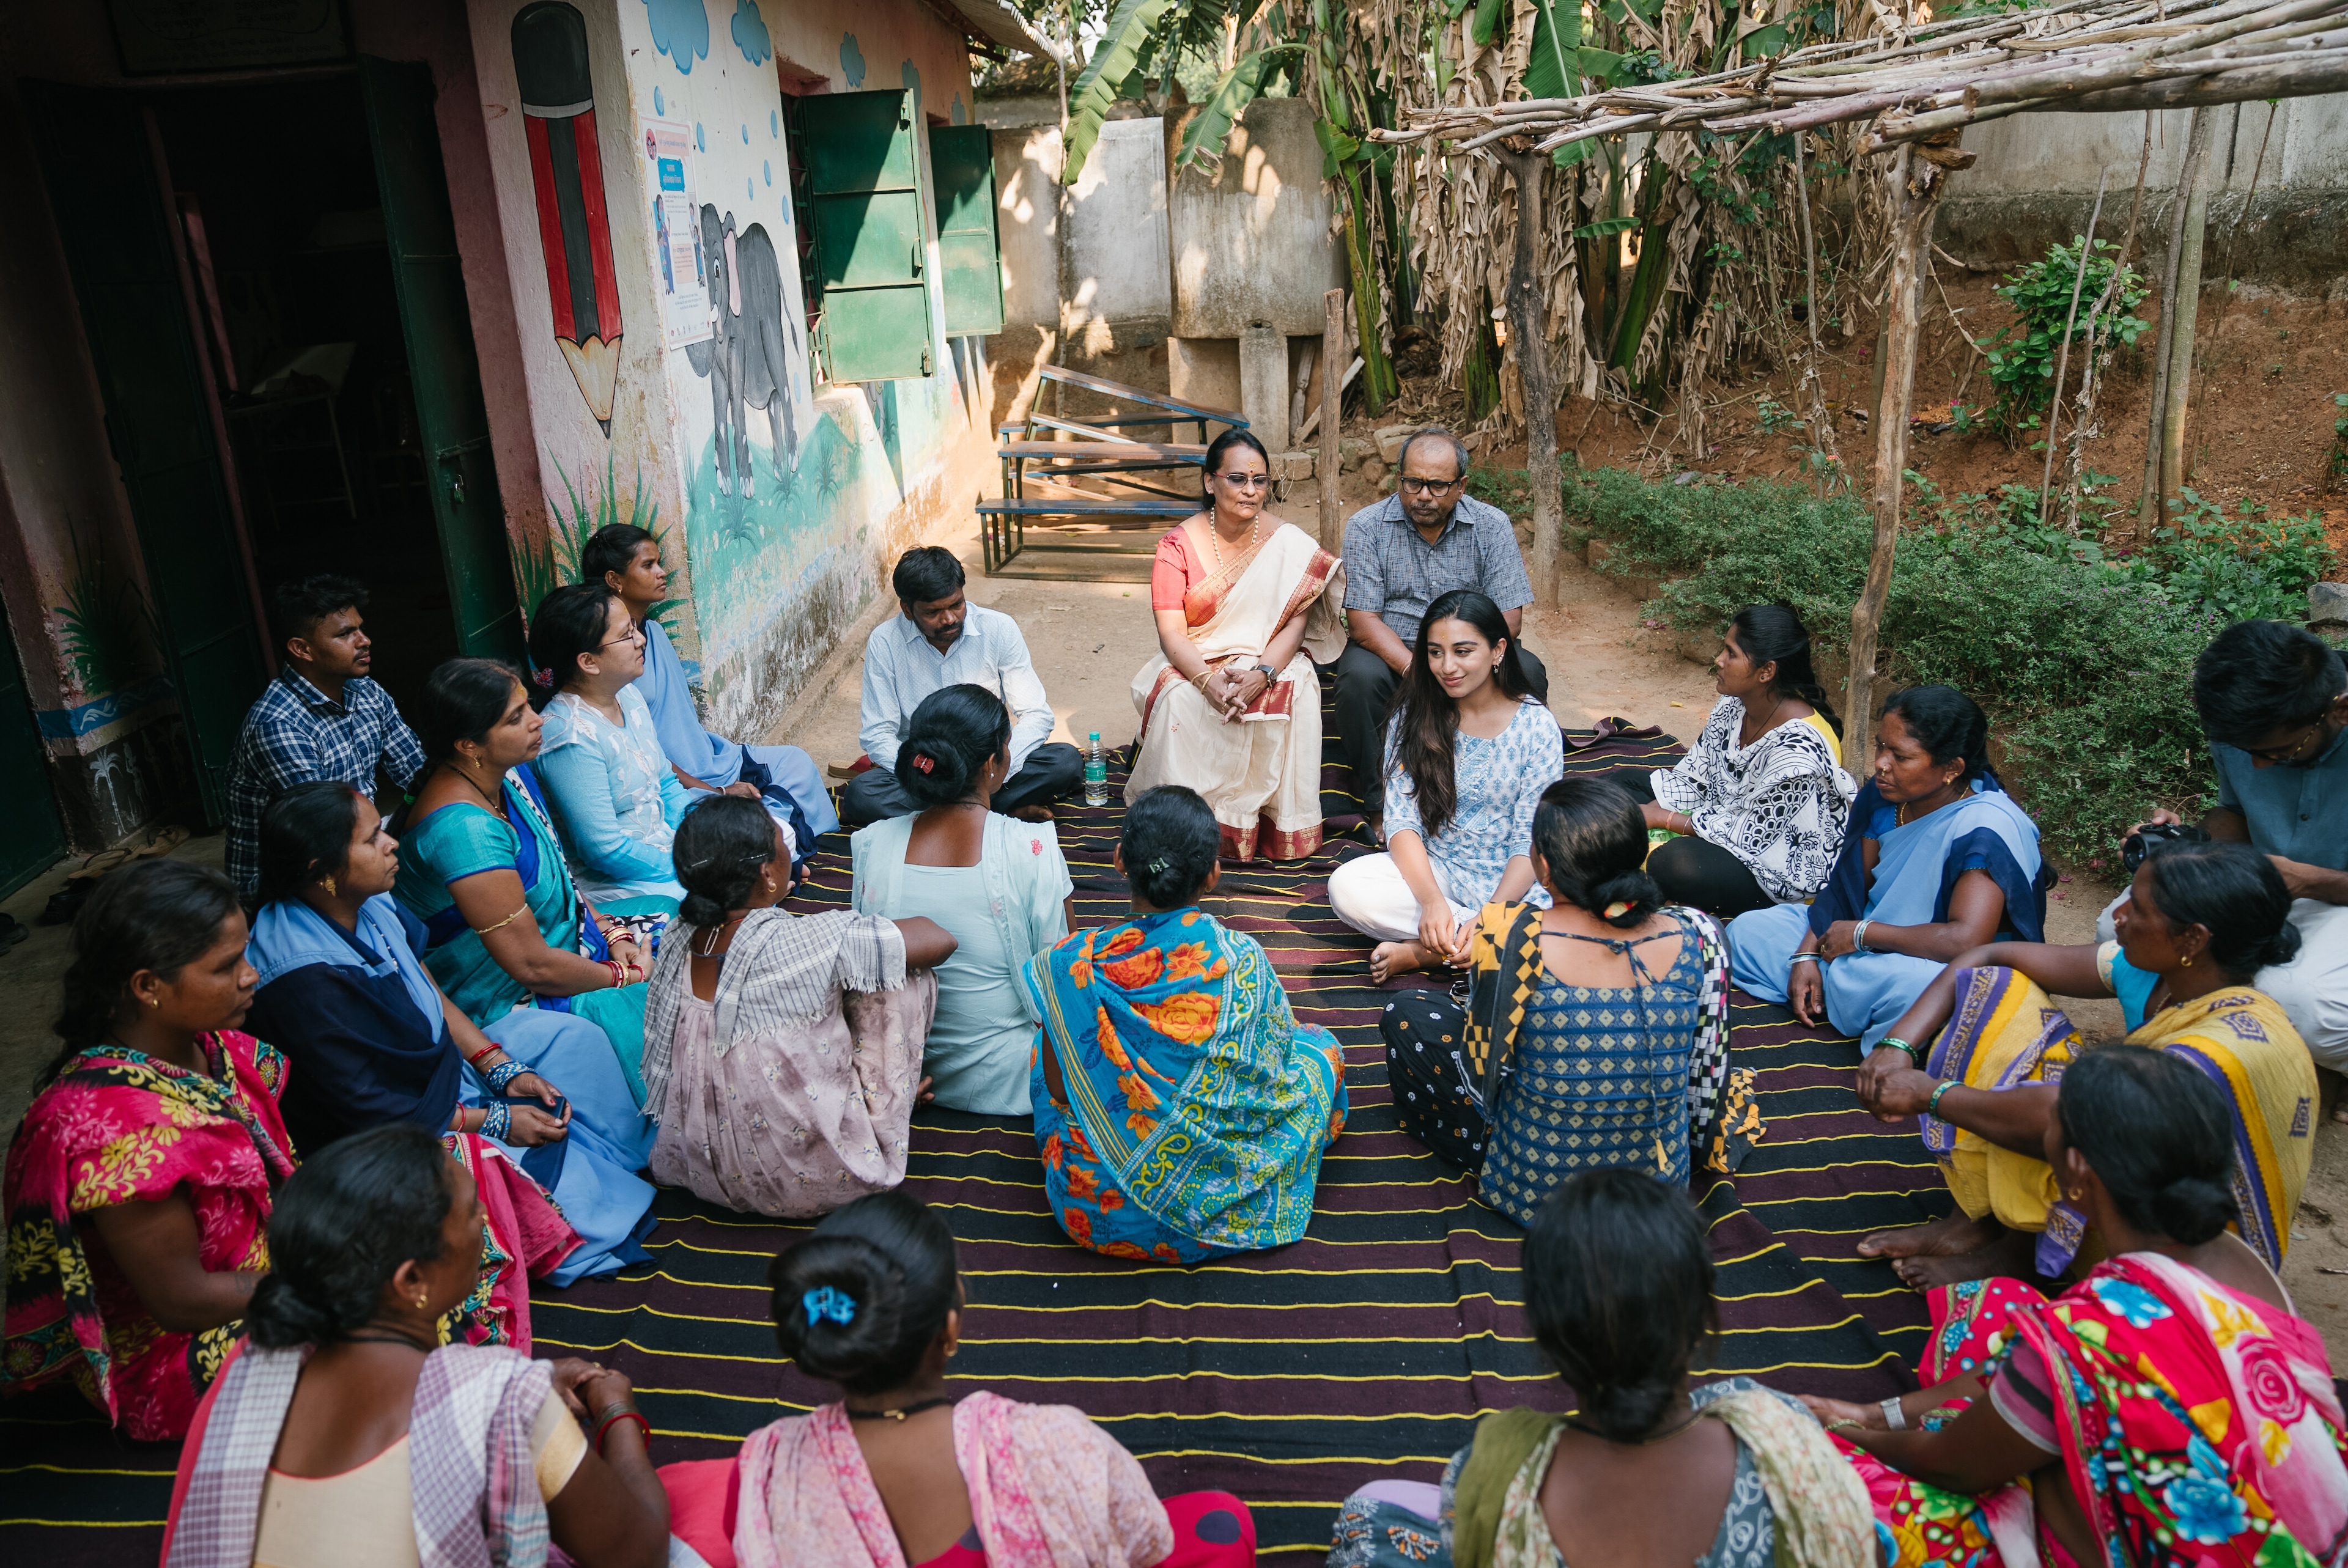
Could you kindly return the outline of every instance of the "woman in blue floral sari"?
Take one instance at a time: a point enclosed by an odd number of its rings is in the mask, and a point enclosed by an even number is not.
[[[1076,933],[1030,960],[1021,977],[1043,1020],[1031,1092],[1050,1203],[1064,1230],[1083,1246],[1113,1256],[1188,1265],[1218,1255],[1280,1246],[1299,1239],[1309,1223],[1321,1157],[1344,1123],[1343,1051],[1328,1030],[1297,1023],[1271,962],[1260,945],[1195,907],[1218,880],[1219,832],[1212,809],[1191,789],[1163,785],[1129,807],[1115,863],[1130,885],[1133,917],[1115,927]]]

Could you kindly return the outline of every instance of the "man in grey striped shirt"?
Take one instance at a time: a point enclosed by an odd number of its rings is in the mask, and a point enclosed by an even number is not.
[[[1345,524],[1343,552],[1349,641],[1336,664],[1334,703],[1337,724],[1365,817],[1383,830],[1385,725],[1394,694],[1409,668],[1424,610],[1441,594],[1462,588],[1481,591],[1502,610],[1511,637],[1519,635],[1523,609],[1534,597],[1509,518],[1502,510],[1463,494],[1468,455],[1449,431],[1432,425],[1412,434],[1400,452],[1397,492],[1355,513]],[[1549,692],[1545,666],[1519,643],[1517,652],[1534,695],[1545,702]]]
[[[855,775],[840,791],[840,817],[851,828],[920,810],[919,804],[899,784],[893,772],[903,732],[923,699],[949,685],[980,685],[1002,699],[1011,714],[1010,774],[991,798],[991,810],[1030,821],[1051,821],[1051,804],[1074,794],[1082,783],[1084,759],[1075,745],[1049,741],[1056,718],[1016,621],[1008,615],[966,602],[964,569],[951,551],[936,546],[908,550],[895,567],[891,581],[902,613],[881,623],[869,637],[863,663],[860,740],[873,766]]]

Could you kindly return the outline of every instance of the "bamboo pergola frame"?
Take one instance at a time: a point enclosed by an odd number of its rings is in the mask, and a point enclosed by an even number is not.
[[[1809,46],[1704,76],[1612,88],[1576,97],[1408,111],[1403,128],[1369,130],[1370,138],[1391,143],[1434,141],[1509,164],[1522,183],[1550,152],[1592,138],[1703,129],[1720,136],[1797,134],[1862,121],[1857,152],[1878,159],[1892,218],[1884,376],[1875,417],[1874,536],[1865,589],[1852,613],[1845,764],[1861,775],[1870,770],[1878,634],[1894,561],[1921,322],[1920,267],[1948,176],[1974,161],[1957,146],[1966,127],[2019,113],[2148,110],[2314,96],[2348,89],[2348,0],[2059,0],[2024,12],[1964,16]]]

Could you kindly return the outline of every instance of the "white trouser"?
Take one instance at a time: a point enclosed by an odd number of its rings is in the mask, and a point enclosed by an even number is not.
[[[2290,918],[2302,938],[2299,956],[2290,963],[2260,969],[2252,984],[2283,1009],[2318,1065],[2348,1074],[2348,907],[2303,898],[2293,902]],[[2125,892],[2098,916],[2098,941],[2116,940],[2113,911],[2129,896]]]
[[[1329,878],[1328,892],[1333,913],[1348,927],[1380,941],[1416,940],[1419,934],[1420,905],[1390,854],[1381,852],[1354,859],[1338,867]],[[1443,887],[1456,923],[1464,927],[1473,923],[1478,910],[1451,899],[1439,865],[1432,866],[1439,887]]]

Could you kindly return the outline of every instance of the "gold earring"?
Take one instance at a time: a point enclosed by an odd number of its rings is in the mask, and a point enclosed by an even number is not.
[[[337,889],[335,880],[332,875],[325,875],[321,877],[321,882],[326,895],[331,897],[336,896]]]
[[[148,1005],[151,1008],[160,1009],[160,999],[155,997],[150,997],[147,999]]]
[[[419,1293],[415,1304],[419,1310],[426,1308],[428,1303],[428,1293]]]
[[[2180,962],[2180,968],[2189,968],[2192,961],[2191,954],[2182,956]]]

